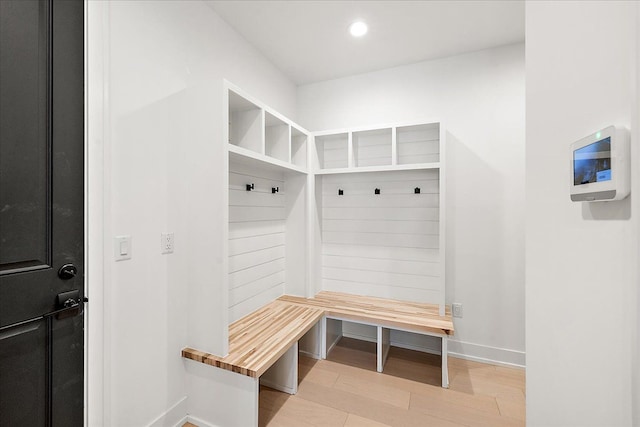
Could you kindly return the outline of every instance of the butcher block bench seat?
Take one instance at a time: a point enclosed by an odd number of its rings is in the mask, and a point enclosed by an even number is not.
[[[312,298],[305,298],[286,295],[282,296],[277,300],[309,307],[316,307],[323,310],[328,317],[337,317],[349,320],[373,323],[391,329],[398,329],[413,332],[438,335],[443,334],[449,336],[454,334],[454,327],[450,307],[446,307],[445,316],[439,316],[438,304],[427,304],[334,292],[322,291]]]
[[[442,344],[442,387],[448,387],[447,338],[455,333],[450,308],[446,307],[444,316],[439,315],[438,305],[324,291],[311,298],[285,295],[238,320],[229,326],[229,355],[221,357],[191,348],[184,348],[181,353],[184,358],[260,380],[272,387],[295,394],[297,387],[297,362],[298,340],[316,325],[320,323],[321,343],[321,357],[325,359],[330,348],[327,342],[327,319],[356,322],[377,326],[377,370],[382,373],[390,347],[390,330],[398,330],[439,337]],[[289,384],[285,386],[276,385],[267,376],[259,378],[273,366],[278,364],[275,375],[286,379],[277,381]]]
[[[183,348],[182,357],[199,362],[245,375],[254,378],[258,378],[270,367],[295,343],[319,321],[324,315],[324,309],[314,307],[288,303],[277,299],[233,323],[229,327],[229,354],[225,357],[220,357],[191,348]]]

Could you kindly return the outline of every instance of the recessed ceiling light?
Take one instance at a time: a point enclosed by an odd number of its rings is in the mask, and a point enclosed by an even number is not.
[[[357,22],[352,23],[349,28],[349,30],[352,36],[356,37],[360,37],[366,34],[368,30],[367,24],[361,21],[357,21]]]

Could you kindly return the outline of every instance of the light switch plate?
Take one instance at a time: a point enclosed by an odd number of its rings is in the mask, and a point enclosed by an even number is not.
[[[115,261],[127,260],[132,258],[132,239],[130,235],[124,235],[122,236],[116,236],[114,239],[114,249]]]

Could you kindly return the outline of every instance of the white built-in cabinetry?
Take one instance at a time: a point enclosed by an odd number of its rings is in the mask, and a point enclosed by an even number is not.
[[[441,126],[439,122],[426,123],[387,127],[315,132],[315,152],[313,158],[314,174],[329,174],[363,172],[374,172],[408,170],[441,169],[440,160],[443,148]]]
[[[228,181],[225,189],[228,193],[227,240],[226,278],[228,295],[228,323],[237,320],[285,293],[302,296],[306,296],[307,278],[307,180],[308,148],[311,137],[309,133],[289,120],[225,81],[225,94],[228,100],[228,126],[225,130],[228,150]]]
[[[228,127],[225,135],[228,141],[228,207],[227,278],[230,323],[285,293],[309,297],[321,290],[326,290],[439,304],[443,315],[445,298],[444,261],[444,132],[441,123],[434,121],[370,128],[348,129],[310,133],[229,83],[225,81],[225,95],[228,101]]]
[[[315,290],[326,290],[412,301],[437,303],[444,315],[445,290],[444,187],[444,133],[440,122],[426,122],[371,128],[346,129],[314,133],[315,147],[311,160],[315,182],[315,234],[313,256]]]

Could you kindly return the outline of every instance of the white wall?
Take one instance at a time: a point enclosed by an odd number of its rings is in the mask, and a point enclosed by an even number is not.
[[[101,51],[104,56],[104,93],[103,116],[89,124],[90,131],[104,122],[104,148],[89,148],[90,165],[104,164],[104,223],[90,222],[91,229],[103,227],[105,256],[103,298],[96,291],[91,305],[104,307],[104,378],[92,388],[105,387],[104,398],[90,399],[90,419],[104,407],[103,425],[128,426],[174,424],[187,412],[184,363],[180,356],[181,348],[188,345],[210,352],[223,352],[226,345],[227,297],[223,282],[223,199],[221,182],[226,182],[227,174],[223,150],[223,77],[228,79],[290,118],[295,116],[295,86],[201,1],[125,1],[104,3],[89,2],[91,22],[97,26],[89,28],[89,52]],[[133,258],[129,261],[113,262],[113,235],[132,235]],[[160,255],[160,232],[175,232],[175,254]],[[93,352],[89,370],[100,365],[99,357]],[[96,166],[90,173],[90,181],[100,172]],[[100,90],[100,84],[90,81],[90,88]],[[102,374],[89,374],[99,381]],[[90,72],[90,80],[100,75]]]
[[[640,358],[640,291],[636,288],[635,292],[636,296],[636,302],[635,309],[631,308],[632,315],[630,321],[632,329],[631,332],[632,340],[631,338],[632,350],[631,356],[632,366],[631,370],[633,381],[632,401],[633,413],[632,425],[640,425],[640,363],[636,363]],[[637,113],[632,115],[631,125],[635,130],[631,137],[640,142],[640,118],[638,112],[640,109],[640,7],[636,7],[636,59],[635,63],[636,69],[635,104],[635,112]],[[637,167],[632,173],[635,178],[633,182],[638,182],[638,172]],[[636,263],[637,277],[640,277],[640,263]],[[634,149],[633,153],[637,153],[637,149]],[[638,246],[640,246],[640,239],[638,239]],[[640,254],[640,247],[638,251]]]
[[[637,2],[526,2],[526,119],[527,123],[526,146],[526,280],[527,426],[634,426],[632,412],[640,407],[637,391],[633,392],[633,373],[637,373],[637,324],[639,174],[637,114]],[[611,123],[632,128],[632,193],[630,198],[619,202],[597,203],[572,203],[569,198],[569,144]]]
[[[524,366],[524,54],[524,44],[517,44],[439,60],[425,62],[298,87],[299,123],[312,131],[428,119],[440,119],[445,123],[447,142],[447,276],[446,301],[463,303],[465,317],[455,320],[456,333],[449,349],[454,353]]]

